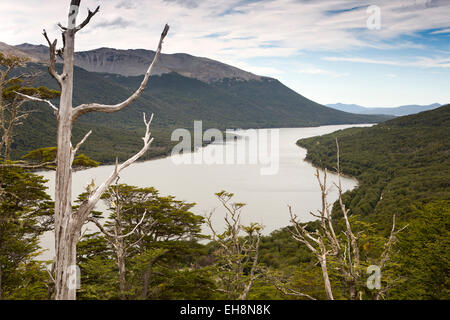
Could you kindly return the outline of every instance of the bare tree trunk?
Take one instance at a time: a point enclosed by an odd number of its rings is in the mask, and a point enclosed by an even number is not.
[[[63,76],[61,82],[61,94],[59,111],[58,116],[57,141],[57,161],[55,191],[55,240],[56,266],[55,270],[56,290],[55,298],[58,300],[75,300],[76,296],[76,289],[66,287],[69,284],[68,273],[70,267],[76,265],[76,244],[80,234],[74,230],[72,215],[72,165],[71,161],[72,153],[71,137],[72,129],[72,108],[73,86],[74,53],[75,35],[75,28],[69,28],[65,33],[64,61]],[[74,24],[77,15],[71,11],[69,13],[69,26]],[[72,0],[71,10],[75,7]]]
[[[14,125],[10,119],[10,121],[9,125],[4,135],[3,139],[4,141],[4,160],[6,161],[10,160],[11,146],[12,142],[13,128]],[[15,117],[17,115],[16,114],[13,109],[11,116],[11,117]]]
[[[119,271],[119,280],[120,296],[121,300],[126,300],[126,295],[127,287],[126,276],[125,255],[123,243],[123,240],[122,240],[118,242],[117,255],[117,263]]]
[[[144,121],[146,129],[143,148],[135,155],[119,166],[117,162],[114,172],[97,188],[93,190],[86,201],[82,203],[76,213],[72,213],[72,164],[75,154],[90,134],[89,132],[74,149],[71,144],[72,126],[73,122],[81,115],[91,112],[103,112],[110,113],[119,111],[128,106],[138,98],[146,86],[152,70],[161,52],[163,41],[169,30],[168,24],[163,30],[155,56],[145,75],[143,80],[136,92],[123,102],[115,105],[105,105],[94,103],[72,107],[73,86],[74,50],[76,33],[87,25],[95,14],[99,12],[99,7],[93,12],[89,10],[87,18],[77,27],[76,22],[81,0],[71,0],[67,28],[59,24],[63,32],[64,46],[62,50],[56,50],[57,41],[50,42],[44,29],[44,35],[50,47],[50,57],[49,72],[57,81],[61,88],[60,106],[58,110],[50,101],[20,94],[28,99],[47,102],[55,112],[58,121],[57,136],[57,161],[55,191],[55,292],[55,300],[75,300],[76,296],[75,276],[73,273],[76,266],[76,245],[79,239],[82,227],[92,210],[100,199],[102,195],[118,176],[120,172],[141,157],[148,149],[152,141],[149,129],[152,117],[148,123],[144,113]],[[61,75],[55,71],[56,55],[63,53],[64,67]]]
[[[319,258],[319,261],[321,266],[323,277],[326,294],[328,299],[330,300],[334,300],[334,299],[331,287],[331,283],[329,277],[327,266],[326,257],[325,253],[323,256]]]
[[[246,299],[251,288],[256,278],[255,273],[258,266],[259,250],[261,235],[258,230],[256,234],[256,241],[254,247],[255,254],[250,272],[250,278],[248,282],[245,286],[243,292],[240,296],[239,299],[241,300],[245,300]]]
[[[8,109],[6,106],[2,106],[1,115],[0,126],[2,130],[2,135],[0,145],[0,155],[3,155],[3,160],[10,160],[11,156],[11,147],[14,137],[14,130],[15,126],[19,125],[21,120],[28,116],[29,112],[26,112],[22,114],[20,113],[20,109],[26,101],[19,101],[16,99],[11,103],[10,103]],[[9,111],[8,119],[6,119],[5,108]],[[1,96],[1,90],[0,93]]]

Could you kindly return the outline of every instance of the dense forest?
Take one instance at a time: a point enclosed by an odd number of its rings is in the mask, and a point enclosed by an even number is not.
[[[142,188],[116,183],[101,197],[108,209],[106,213],[95,212],[89,222],[98,225],[98,232],[84,235],[78,245],[77,261],[81,270],[81,284],[77,299],[242,299],[327,299],[321,269],[314,255],[304,243],[295,240],[295,229],[303,227],[312,232],[321,226],[319,221],[298,225],[293,224],[263,237],[258,223],[244,226],[236,222],[241,214],[245,216],[245,203],[233,203],[233,194],[223,191],[215,194],[223,210],[213,213],[227,218],[225,231],[217,233],[208,216],[197,216],[190,211],[193,205],[169,196],[162,196],[153,187]],[[343,174],[356,176],[361,184],[355,190],[343,194],[342,199],[350,210],[350,220],[354,234],[359,234],[358,243],[362,274],[356,283],[362,299],[381,298],[365,287],[365,269],[367,265],[377,263],[378,256],[383,256],[392,223],[392,214],[397,215],[397,225],[402,227],[383,272],[383,299],[448,299],[449,231],[449,137],[450,105],[435,110],[391,120],[369,128],[351,128],[328,135],[301,140],[297,143],[309,149],[307,159],[319,166],[336,171],[336,137],[340,147],[340,164]],[[38,238],[43,232],[52,229],[53,204],[47,194],[41,177],[24,169],[2,167],[0,171],[2,220],[0,225],[1,299],[52,299],[53,289],[51,261],[42,262],[35,259],[40,251]],[[335,299],[349,299],[348,280],[344,277],[338,257],[329,257],[329,277]],[[332,215],[337,235],[346,229],[339,203],[335,203]],[[80,195],[75,207],[82,203],[89,192],[89,185],[85,194]],[[202,226],[209,226],[212,236],[202,233]]]
[[[395,213],[399,220],[410,225],[400,236],[398,258],[399,264],[398,274],[407,279],[400,288],[393,289],[393,297],[402,299],[449,298],[450,290],[448,277],[450,261],[449,247],[450,233],[450,104],[437,109],[387,121],[370,128],[353,128],[336,132],[332,134],[298,141],[298,145],[308,149],[307,160],[311,161],[314,165],[331,169],[335,168],[336,151],[334,147],[336,137],[340,143],[341,163],[344,173],[356,177],[360,183],[359,187],[345,195],[345,201],[355,216],[368,223],[374,223],[378,233],[387,234],[389,227],[389,217]]]

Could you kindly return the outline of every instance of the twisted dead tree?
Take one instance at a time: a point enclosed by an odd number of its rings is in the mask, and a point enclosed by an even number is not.
[[[337,271],[343,282],[348,292],[348,296],[350,300],[362,299],[362,291],[360,286],[362,275],[362,263],[360,255],[359,241],[359,234],[355,234],[349,219],[349,210],[343,202],[341,179],[340,158],[339,145],[336,138],[337,156],[337,165],[336,169],[338,177],[338,182],[336,185],[338,192],[338,202],[340,211],[342,214],[345,226],[341,236],[335,232],[335,221],[331,214],[331,205],[327,199],[328,194],[327,179],[327,171],[325,168],[322,180],[318,168],[316,171],[316,177],[321,190],[322,207],[316,213],[310,212],[311,215],[318,219],[320,227],[312,232],[307,223],[300,222],[289,205],[290,218],[293,228],[292,235],[295,240],[305,245],[313,254],[317,260],[321,268],[325,291],[326,295],[329,300],[334,300],[328,263],[333,259],[336,265]],[[390,235],[384,245],[384,249],[379,258],[378,266],[381,271],[389,259],[390,259],[393,247],[397,240],[397,234],[407,227],[406,226],[396,231],[395,215],[393,217],[393,223]],[[301,292],[296,291],[292,289],[283,287],[281,291],[285,293],[301,297],[313,298]],[[375,293],[375,299],[381,298],[390,286],[380,289]]]
[[[59,108],[55,106],[48,100],[44,100],[54,110],[57,120],[57,161],[55,191],[55,300],[76,300],[76,287],[72,285],[74,276],[73,271],[76,264],[76,245],[80,237],[82,227],[102,195],[118,176],[120,172],[141,157],[149,148],[153,139],[150,136],[150,130],[151,118],[148,122],[144,114],[144,121],[146,129],[143,146],[141,150],[129,159],[120,165],[116,162],[115,168],[106,181],[92,191],[76,212],[72,212],[72,163],[76,153],[89,134],[74,148],[71,143],[72,129],[73,124],[81,115],[93,112],[103,112],[110,113],[119,111],[128,106],[138,98],[146,86],[153,68],[160,55],[163,41],[169,31],[169,25],[165,26],[160,38],[157,50],[153,60],[147,71],[139,88],[127,99],[115,105],[105,105],[97,103],[83,104],[74,108],[72,104],[73,92],[75,37],[78,32],[88,25],[91,20],[99,11],[99,6],[93,11],[88,10],[87,18],[80,24],[76,23],[81,0],[71,0],[67,27],[58,24],[62,32],[63,48],[57,49],[57,40],[51,42],[44,29],[44,36],[48,42],[50,49],[49,73],[59,84],[61,91]],[[57,55],[63,58],[64,66],[61,75],[55,69]],[[37,100],[31,96],[27,96],[28,99]]]
[[[226,211],[225,222],[225,231],[219,235],[215,229],[212,222],[213,211],[206,216],[206,223],[212,233],[212,238],[219,246],[216,255],[218,259],[219,274],[222,284],[221,292],[225,293],[227,299],[232,299],[245,300],[254,282],[258,278],[259,248],[263,226],[257,223],[252,223],[248,226],[243,226],[240,221],[241,209],[246,205],[242,203],[229,203],[234,194],[223,191],[216,194],[217,197]],[[245,238],[240,236],[241,230],[247,234]]]

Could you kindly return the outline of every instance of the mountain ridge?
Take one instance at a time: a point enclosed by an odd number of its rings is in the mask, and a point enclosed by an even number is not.
[[[354,113],[359,114],[383,114],[397,116],[403,116],[411,114],[414,114],[425,111],[432,110],[443,105],[436,103],[425,105],[405,105],[391,108],[387,107],[366,107],[354,104],[335,103],[337,104],[327,104],[325,105],[334,109],[346,112]]]
[[[203,57],[197,57],[186,53],[164,54],[163,52],[154,67],[153,74],[158,75],[175,72],[187,77],[194,78],[207,83],[211,83],[226,78],[234,78],[247,81],[250,80],[260,80],[265,78],[224,63]],[[87,51],[79,51],[75,53],[75,65],[91,72],[117,74],[125,76],[137,76],[144,75],[154,57],[155,52],[151,50],[141,49],[128,49],[126,50],[103,47]],[[43,63],[48,63],[48,47],[41,45],[34,45],[26,43],[13,47],[18,50]],[[61,62],[60,57],[57,62]]]
[[[162,55],[161,63],[150,79],[148,86],[132,106],[114,114],[92,113],[80,117],[78,124],[83,128],[93,128],[97,137],[92,136],[82,150],[94,159],[106,163],[114,162],[116,156],[123,160],[140,148],[140,140],[135,137],[143,130],[142,113],[155,113],[155,120],[152,125],[157,142],[151,152],[152,157],[167,154],[173,144],[170,139],[172,131],[178,128],[192,129],[195,120],[203,120],[203,128],[234,129],[292,127],[301,127],[340,124],[374,123],[393,118],[386,116],[358,115],[335,110],[312,101],[282,84],[279,80],[267,77],[261,77],[222,63],[206,58],[199,58],[186,54]],[[107,104],[116,104],[129,97],[141,83],[143,76],[122,75],[114,72],[129,73],[135,69],[142,73],[146,71],[154,53],[148,50],[126,50],[120,51],[102,48],[86,53],[77,53],[78,63],[74,71],[74,106],[84,103],[97,102]],[[28,119],[26,129],[17,133],[13,150],[14,157],[19,157],[31,149],[54,146],[56,122],[50,112],[38,112]],[[22,68],[35,71],[39,76],[35,83],[58,90],[57,84],[48,74],[45,59],[48,54],[47,46],[23,44],[15,47],[8,46],[7,49],[27,54],[37,59],[39,63],[30,62]],[[56,68],[60,73],[63,65],[57,62]],[[74,131],[74,139],[78,139],[79,131]],[[30,103],[30,108],[34,106],[33,111],[40,108]],[[90,68],[95,71],[85,70]]]
[[[105,163],[112,163],[117,155],[121,161],[140,149],[142,140],[138,138],[143,132],[142,113],[155,114],[155,118],[152,124],[155,142],[150,151],[150,156],[155,157],[167,154],[173,145],[170,138],[172,131],[178,128],[192,129],[195,120],[203,120],[203,129],[216,128],[221,130],[239,128],[245,129],[252,128],[299,127],[339,124],[373,123],[386,120],[391,117],[357,115],[334,110],[316,103],[291,90],[275,79],[268,78],[260,80],[241,81],[234,79],[226,79],[210,84],[172,72],[168,74],[154,75],[150,78],[148,86],[132,106],[114,114],[94,113],[81,116],[74,129],[85,131],[91,128],[94,132],[81,151],[98,161]],[[136,89],[142,80],[142,76],[129,77],[102,73],[90,72],[75,66],[74,87],[74,106],[84,103],[96,102],[108,104],[115,104],[129,97]],[[30,108],[40,111],[27,119],[22,130],[17,133],[13,150],[14,157],[19,157],[32,149],[53,146],[56,138],[56,123],[51,111],[31,103]],[[30,63],[26,68],[33,68],[42,76],[35,82],[53,89],[58,89],[56,82],[49,76],[44,65]],[[82,139],[82,132],[74,131],[74,140]],[[56,69],[61,70],[62,65],[58,64]]]

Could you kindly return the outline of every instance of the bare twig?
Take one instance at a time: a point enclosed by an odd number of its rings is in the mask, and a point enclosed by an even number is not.
[[[153,140],[150,136],[150,129],[151,119],[153,119],[153,114],[150,121],[146,121],[144,113],[144,122],[146,126],[146,132],[144,138],[144,145],[141,150],[122,164],[120,166],[116,163],[115,169],[103,184],[98,187],[89,198],[89,199],[82,204],[78,210],[77,214],[75,215],[78,220],[78,223],[82,223],[88,216],[99,200],[102,195],[118,176],[121,171],[129,166],[142,156],[149,148]]]
[[[44,102],[48,104],[53,110],[55,114],[56,115],[57,115],[59,111],[57,107],[50,101],[45,99],[43,99],[33,96],[26,95],[18,92],[16,91],[13,92],[20,96],[21,96],[26,99],[35,101]]]
[[[72,163],[74,158],[74,157],[78,151],[79,149],[85,142],[92,133],[92,130],[90,130],[84,137],[76,146],[72,151]]]
[[[99,5],[94,11],[92,11],[88,9],[88,15],[86,19],[78,26],[76,27],[75,32],[77,32],[84,28],[90,21],[94,15],[95,16],[99,11],[100,7]]]
[[[61,88],[62,84],[62,76],[57,73],[55,68],[56,64],[56,55],[57,51],[56,48],[57,42],[56,38],[52,43],[50,40],[47,34],[45,29],[44,28],[43,33],[43,34],[48,43],[49,47],[49,52],[50,58],[49,63],[49,67],[48,69],[51,76],[57,81]]]

